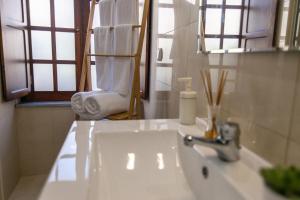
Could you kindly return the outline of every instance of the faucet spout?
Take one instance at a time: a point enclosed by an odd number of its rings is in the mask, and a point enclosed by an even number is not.
[[[239,160],[240,158],[239,152],[240,148],[239,142],[240,130],[238,124],[229,122],[223,124],[218,127],[219,132],[219,136],[214,140],[209,139],[202,137],[197,137],[188,135],[184,137],[184,144],[187,146],[192,147],[195,145],[199,145],[207,147],[214,149],[217,153],[219,158],[224,161],[231,162]]]

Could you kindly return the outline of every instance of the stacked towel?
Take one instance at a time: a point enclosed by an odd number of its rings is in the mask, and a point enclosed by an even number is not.
[[[115,11],[114,13],[115,7],[115,0],[101,0],[99,3],[100,22],[100,26],[113,26],[114,24],[114,19]]]
[[[113,35],[111,28],[109,31],[107,27],[103,27],[95,28],[95,52],[99,54],[131,55],[135,53],[135,48],[137,45],[138,33],[137,29],[133,30],[132,25],[138,24],[139,5],[137,0],[102,0],[99,5],[100,9],[100,26],[113,25],[118,25],[113,28]],[[127,96],[131,87],[133,72],[133,65],[134,63],[133,58],[100,57],[99,57],[96,58],[97,87],[102,89],[105,91],[113,91],[123,96]]]
[[[109,115],[127,111],[129,106],[130,98],[130,92],[133,75],[134,66],[134,62],[133,58],[107,57],[96,57],[97,87],[102,89],[102,91],[86,92],[75,93],[71,99],[72,110],[76,113],[80,115],[81,119],[99,120]],[[99,4],[100,23],[100,27],[94,29],[95,54],[133,55],[136,51],[138,35],[138,30],[131,27],[138,24],[139,5],[137,0],[101,0]]]
[[[112,78],[112,58],[108,57],[101,57],[97,56],[96,59],[96,65],[97,83],[97,87],[102,89],[105,91],[111,91],[112,89],[112,84],[111,86]],[[110,27],[98,27],[94,29],[94,33],[95,53],[98,54],[112,54],[113,36],[112,32]]]
[[[115,6],[115,25],[130,24],[134,24],[134,25],[138,24],[139,14],[139,4],[138,0],[117,0]]]
[[[117,57],[113,58],[113,67],[112,65],[113,74],[112,83],[113,87],[113,91],[117,92],[121,95],[126,96],[129,94],[130,86],[132,79],[131,75],[133,74],[133,65],[134,63],[133,58],[125,58]],[[114,32],[113,53],[116,55],[131,55],[134,53],[133,50],[133,45],[134,41],[138,38],[134,37],[132,25],[119,25],[114,28]]]

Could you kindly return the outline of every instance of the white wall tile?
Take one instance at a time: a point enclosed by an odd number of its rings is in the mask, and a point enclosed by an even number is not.
[[[20,176],[19,167],[19,160],[17,140],[17,136],[15,126],[15,107],[14,109],[15,101],[7,102],[3,102],[0,98],[0,160],[2,171],[2,178],[1,176],[3,187],[3,192],[0,187],[0,193],[4,192],[3,193],[5,199],[7,199],[13,190]],[[0,89],[0,95],[2,98],[2,93]],[[0,82],[0,88],[2,87]]]
[[[291,139],[300,144],[300,108],[300,69],[298,69],[297,83],[296,88],[296,92],[293,104],[294,104],[293,111],[292,121],[291,134]]]
[[[28,107],[24,108],[17,108],[17,128],[20,153],[20,165],[22,175],[24,176],[42,174],[47,174],[51,168],[54,161],[73,121],[75,116],[69,107]]]
[[[298,167],[300,167],[300,144],[293,141],[289,141],[288,147],[287,158],[287,164],[290,165],[294,165]]]

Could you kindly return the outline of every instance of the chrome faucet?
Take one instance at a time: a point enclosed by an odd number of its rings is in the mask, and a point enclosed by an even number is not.
[[[218,136],[217,138],[212,140],[202,137],[196,137],[188,135],[184,137],[184,142],[186,146],[190,146],[191,147],[195,145],[195,144],[204,146],[212,148],[217,152],[219,158],[224,161],[231,162],[236,161],[240,159],[239,152],[240,148],[240,129],[238,124],[236,123],[231,122],[227,122],[225,123],[221,123],[217,124],[217,130]]]

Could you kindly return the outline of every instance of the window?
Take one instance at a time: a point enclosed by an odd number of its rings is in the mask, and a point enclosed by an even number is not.
[[[47,100],[69,100],[72,94],[77,91],[81,63],[80,58],[81,53],[80,30],[80,17],[74,17],[76,16],[80,16],[79,10],[80,0],[27,0],[29,46],[31,81],[31,91],[30,95],[26,97],[26,100],[36,101]]]
[[[295,37],[295,41],[296,39],[295,44],[295,46],[300,46],[300,0],[298,3],[297,16],[296,14],[297,18],[296,22],[297,26],[296,24]]]
[[[89,14],[89,0],[25,0],[27,8],[27,27],[28,33],[30,74],[31,86],[31,93],[21,99],[24,101],[47,101],[70,100],[71,96],[78,90],[80,78],[82,58],[85,42],[86,34],[86,30]],[[144,87],[142,95],[146,98],[149,91],[149,83],[150,49],[150,25],[147,30],[147,38],[145,59],[141,66],[141,72],[144,65],[145,77],[142,73],[141,79],[145,81]],[[97,25],[99,13],[96,7],[94,25]],[[95,58],[92,57],[92,72],[95,72]],[[91,52],[95,51],[91,42]],[[92,73],[93,80],[95,80],[95,73]],[[140,11],[143,7],[143,2],[140,6]]]
[[[173,61],[172,52],[172,47],[174,51],[174,47],[173,40],[174,42],[175,16],[175,8],[173,1],[167,0],[159,0],[158,7],[158,18],[157,27],[158,25],[157,45],[161,55],[160,56],[156,63],[156,74],[155,91],[159,92],[171,91],[172,81]],[[184,2],[187,4],[189,2]]]
[[[229,49],[236,48],[240,48],[242,45],[242,34],[243,20],[245,0],[202,0],[202,3],[200,7],[200,15],[203,20],[204,34],[205,40],[206,50]]]

